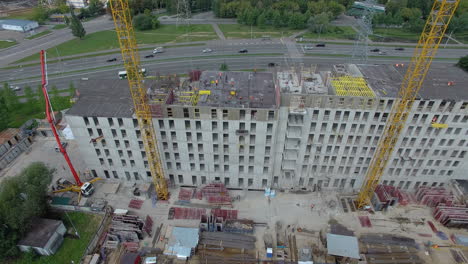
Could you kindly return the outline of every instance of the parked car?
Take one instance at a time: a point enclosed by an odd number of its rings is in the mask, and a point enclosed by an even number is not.
[[[202,52],[205,53],[211,53],[213,50],[209,48],[205,48],[207,49],[203,49]]]
[[[269,64],[268,62],[268,67],[273,67],[277,66],[277,64],[272,62],[270,62]]]
[[[248,53],[248,50],[246,49],[243,49],[239,50],[239,53]]]
[[[318,47],[324,47],[327,45],[324,43],[319,43],[314,46]]]
[[[312,50],[313,48],[313,46],[311,45],[305,45],[304,48],[306,50]]]
[[[372,52],[378,52],[381,50],[377,48],[369,50]]]
[[[402,51],[406,50],[402,47],[397,47],[399,48],[395,48],[395,50]]]
[[[164,51],[163,47],[158,47],[153,50],[153,54],[161,53],[165,52]]]
[[[117,61],[117,58],[110,58],[112,59],[108,59],[107,62],[112,62]]]
[[[144,56],[144,58],[152,58],[155,56],[153,54],[149,54],[149,55]]]

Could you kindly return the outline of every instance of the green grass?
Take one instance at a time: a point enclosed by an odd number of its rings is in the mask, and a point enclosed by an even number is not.
[[[251,28],[250,26],[238,24],[218,24],[219,27],[227,39],[237,39],[235,38],[248,39],[252,37],[255,38],[260,38],[266,34],[272,38],[287,37],[299,31],[300,30],[295,30],[284,28],[275,28],[270,26],[261,28],[254,26]],[[252,30],[252,35],[250,34]]]
[[[57,30],[69,27],[65,24],[56,24],[58,25],[54,25],[52,28],[52,29]]]
[[[465,32],[461,32],[453,35],[453,38],[465,44],[468,44],[468,33],[466,30]]]
[[[51,256],[38,257],[31,261],[24,256],[15,262],[17,264],[34,264],[71,263],[72,259],[76,263],[80,263],[80,260],[88,244],[96,232],[102,218],[102,216],[93,214],[88,214],[80,212],[69,212],[68,215],[71,220],[78,231],[80,235],[80,239],[74,239],[66,237],[62,245],[57,252],[57,253]],[[71,227],[70,222],[65,214],[62,214],[61,217],[67,228]]]
[[[217,39],[217,35],[211,25],[193,25],[189,26],[161,25],[159,29],[144,31],[136,31],[137,44],[153,44],[174,43],[183,42],[202,41],[206,40]],[[49,59],[61,56],[69,56],[84,53],[101,51],[120,48],[115,31],[108,30],[87,34],[82,40],[78,39],[75,39],[65,42],[47,50],[48,56]],[[19,63],[28,61],[39,60],[39,54],[35,54],[15,62],[15,63]]]
[[[45,31],[39,33],[26,38],[27,39],[31,39],[29,40],[44,36],[51,33],[53,31],[49,30],[45,30]]]
[[[7,48],[15,45],[18,43],[15,41],[0,41],[0,49]]]
[[[418,42],[420,35],[420,34],[412,32],[409,32],[403,29],[399,28],[374,28],[373,31],[373,35],[369,37],[374,41],[385,42],[391,41],[402,42],[412,42],[410,43]]]
[[[336,26],[329,32],[320,34],[312,32],[308,32],[304,34],[303,33],[303,38],[310,39],[324,39],[324,40],[328,39],[332,40],[341,39],[354,40],[356,36],[356,31],[350,26]]]

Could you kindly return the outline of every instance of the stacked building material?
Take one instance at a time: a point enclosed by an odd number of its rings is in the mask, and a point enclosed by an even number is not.
[[[197,219],[197,220],[201,219],[201,216],[206,214],[206,209],[200,208],[187,208],[175,207],[171,207],[169,211],[169,219]]]
[[[363,234],[359,240],[361,252],[365,254],[367,263],[371,264],[392,263],[392,264],[401,263],[421,264],[426,263],[418,257],[419,249],[418,245],[414,239],[386,234]]]
[[[451,191],[447,190],[443,187],[421,187],[417,190],[416,194],[416,198],[419,203],[431,207],[435,207],[439,205],[452,206],[454,201],[454,197]]]
[[[179,202],[180,201],[184,201],[189,202],[192,197],[192,191],[191,189],[181,188],[180,189],[178,197]]]
[[[121,243],[128,243],[126,242],[138,243],[143,237],[143,233],[144,221],[137,216],[133,215],[113,215],[106,237],[106,241],[104,244],[105,247],[110,248],[115,248]]]
[[[214,204],[228,206],[232,206],[232,200],[226,187],[221,183],[212,183],[203,187],[202,190],[203,196],[207,198],[207,200],[210,204]]]
[[[255,244],[256,238],[252,236],[241,234],[233,234],[221,232],[202,232],[201,237],[199,244],[203,246],[204,248],[209,249],[215,249],[224,250],[225,248],[248,249],[255,249]]]
[[[240,233],[247,234],[245,233],[252,234],[254,230],[254,223],[252,220],[244,219],[241,219],[237,220],[226,220],[224,226],[224,232],[233,233]]]
[[[409,204],[410,203],[415,203],[416,201],[414,194],[410,193],[407,192],[400,189],[396,189],[395,192],[396,198],[397,196],[398,202],[399,204],[405,206]]]
[[[465,205],[453,206],[446,206],[440,205],[435,208],[433,214],[434,218],[442,224],[447,227],[453,227],[464,228],[468,227],[468,209]]]
[[[375,210],[379,211],[387,209],[390,206],[396,205],[398,202],[398,198],[396,192],[397,188],[392,186],[384,185],[380,185],[380,184],[376,187],[372,200],[372,204]]]
[[[233,219],[237,219],[238,214],[238,210],[234,210],[216,209],[212,209],[211,212],[215,217],[219,217],[223,218],[223,220]]]

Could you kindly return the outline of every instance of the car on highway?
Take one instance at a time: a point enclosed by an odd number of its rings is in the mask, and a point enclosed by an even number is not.
[[[270,62],[269,64],[268,62],[268,67],[273,67],[277,66],[277,64],[272,62]]]
[[[117,61],[117,58],[110,58],[112,59],[108,59],[107,62],[112,62]]]
[[[164,51],[163,47],[158,47],[153,50],[153,54],[161,53],[165,52]]]
[[[149,54],[149,55],[144,56],[144,58],[152,58],[155,56],[153,54]]]
[[[380,50],[379,55],[387,55],[387,52],[385,51],[381,51]]]
[[[207,49],[203,49],[202,52],[205,53],[209,53],[213,52],[213,50],[209,48],[205,48]]]
[[[312,50],[313,48],[313,46],[311,45],[305,45],[304,48],[306,50]]]
[[[239,50],[239,53],[248,53],[248,50],[246,49],[243,49]]]
[[[324,43],[319,43],[314,46],[318,47],[326,47],[326,44]]]
[[[406,50],[402,47],[398,47],[396,48],[395,49],[395,50],[402,51]]]
[[[369,50],[372,52],[380,52],[380,49],[376,48],[374,49]]]
[[[19,91],[22,89],[18,86],[10,85],[10,89],[12,89],[14,91]]]

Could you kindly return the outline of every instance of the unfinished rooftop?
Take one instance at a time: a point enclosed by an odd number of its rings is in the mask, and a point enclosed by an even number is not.
[[[397,97],[405,73],[407,69],[407,65],[398,67],[391,64],[338,64],[334,65],[313,65],[307,68],[293,68],[284,70],[277,73],[278,82],[282,93],[293,94],[305,94],[350,96],[371,97],[388,97],[393,98]],[[417,98],[426,99],[461,100],[468,100],[468,74],[457,67],[444,64],[433,63],[428,73]],[[452,81],[452,85],[448,84]]]

